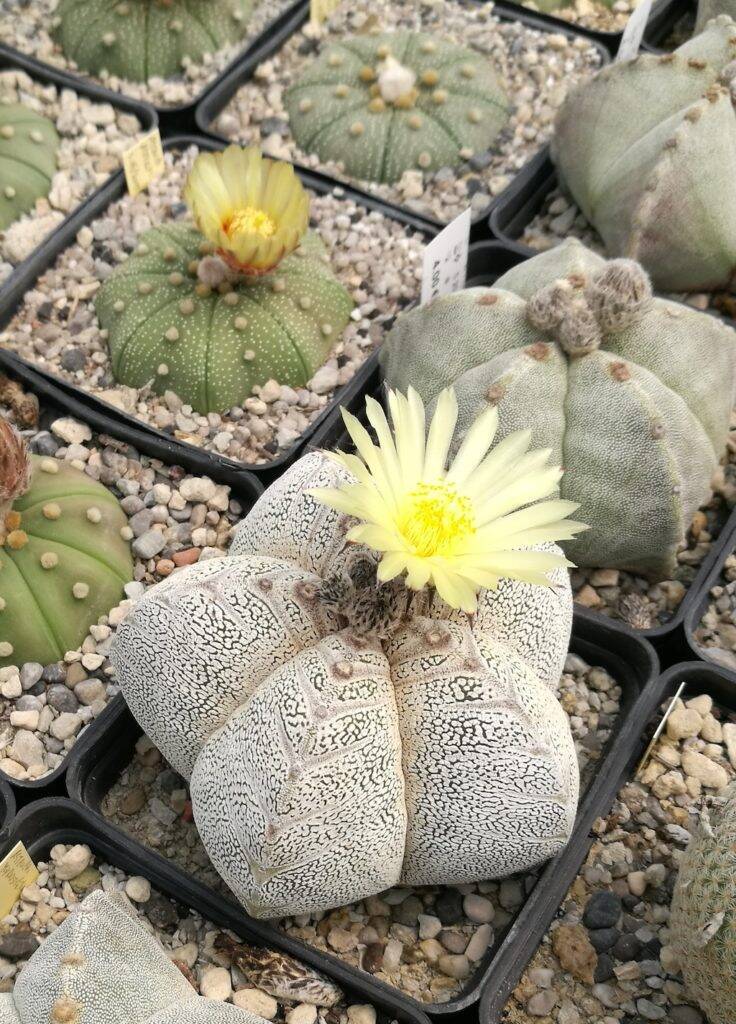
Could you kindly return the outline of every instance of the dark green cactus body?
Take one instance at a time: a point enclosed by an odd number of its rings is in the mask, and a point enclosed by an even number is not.
[[[22,104],[0,105],[0,230],[4,230],[22,215],[32,209],[37,199],[48,195],[53,177],[57,169],[56,161],[59,139],[54,125],[46,118],[41,116]]]
[[[346,326],[354,304],[324,261],[325,250],[319,237],[307,233],[298,249],[265,276],[245,279],[233,276],[213,288],[201,281],[200,260],[212,251],[199,232],[186,225],[154,228],[143,235],[138,250],[102,285],[95,302],[101,326],[107,330],[114,376],[120,382],[139,389],[150,382],[159,394],[169,389],[199,412],[222,411],[241,403],[252,394],[252,387],[273,379],[293,387],[305,384],[324,361]]]
[[[363,180],[389,183],[397,180],[407,169],[434,170],[444,166],[454,167],[462,161],[461,151],[475,152],[487,149],[509,118],[508,101],[491,66],[477,52],[419,33],[399,32],[391,34],[350,38],[330,44],[296,84],[287,91],[285,99],[294,138],[303,151],[317,154],[322,161],[341,161],[347,173]],[[397,62],[408,84],[413,76],[414,86],[395,98],[391,73],[386,75],[386,58]]]
[[[128,520],[114,497],[106,488],[75,468],[55,460],[32,456],[32,476],[30,489],[15,501],[6,520],[4,542],[0,547],[0,667],[31,661],[47,664],[62,658],[66,652],[80,647],[92,625],[122,599],[124,584],[132,579],[133,566],[129,543],[120,535]]]
[[[65,56],[74,62],[81,70],[96,74],[104,72],[134,81],[145,81],[152,77],[168,78],[180,73],[185,57],[197,62],[206,55],[236,42],[245,35],[252,10],[252,0],[61,0],[58,7],[54,36]]]

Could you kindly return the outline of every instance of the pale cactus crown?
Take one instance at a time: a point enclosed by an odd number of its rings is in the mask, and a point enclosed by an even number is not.
[[[22,104],[0,104],[0,231],[5,229],[23,214],[32,210],[37,199],[47,196],[57,169],[58,134],[52,122]]]

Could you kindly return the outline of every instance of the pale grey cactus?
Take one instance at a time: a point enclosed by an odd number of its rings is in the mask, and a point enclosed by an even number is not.
[[[400,317],[383,345],[382,362],[387,384],[400,390],[411,384],[428,404],[450,383],[455,387],[460,407],[460,436],[489,401],[499,407],[502,436],[531,425],[534,446],[552,448],[552,458],[566,468],[561,484],[562,497],[580,502],[579,518],[592,528],[562,547],[578,565],[623,568],[654,577],[665,577],[675,569],[677,551],[698,507],[710,497],[710,480],[725,449],[736,384],[736,333],[716,318],[679,303],[654,298],[641,266],[625,259],[607,262],[572,239],[519,265],[498,279],[494,287],[459,291]]]
[[[201,997],[169,958],[163,949],[139,922],[135,910],[123,894],[97,891],[88,896],[39,947],[17,977],[13,992],[0,997],[0,1024],[186,1024],[263,1024],[262,1018],[230,1005]]]

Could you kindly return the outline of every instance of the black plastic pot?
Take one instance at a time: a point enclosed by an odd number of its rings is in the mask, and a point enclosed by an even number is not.
[[[213,466],[201,451],[169,439],[161,439],[106,417],[101,411],[89,409],[56,387],[53,382],[22,363],[17,363],[0,349],[0,371],[19,381],[27,391],[33,392],[39,398],[42,414],[68,415],[85,422],[99,435],[105,435],[130,445],[139,451],[166,464],[180,466],[193,475],[208,475],[218,483],[230,486],[233,494],[248,510],[264,490],[261,483],[247,471]],[[10,783],[17,795],[19,803],[24,804],[39,794],[64,793],[64,780],[69,764],[68,756],[54,771],[39,779],[26,781],[11,779]],[[114,719],[113,702],[84,729],[76,743],[81,750],[94,743],[97,736],[107,734]],[[2,821],[2,788],[7,777],[0,772],[0,824]]]
[[[86,82],[21,54],[0,42],[0,71],[16,70],[25,72],[33,79],[45,85],[54,85],[58,90],[69,88],[79,95],[99,103],[110,103],[113,107],[137,117],[144,132],[149,131],[157,125],[158,120],[156,112],[152,106],[107,90],[91,82]],[[57,232],[63,231],[66,224],[84,210],[97,194],[96,190],[89,196],[48,235],[41,248],[52,241]],[[0,286],[0,300],[5,291],[13,288],[14,279],[20,276],[41,249],[37,249],[24,261],[16,266],[10,276]]]
[[[675,27],[681,19],[691,15],[694,25],[697,3],[693,0],[661,0],[653,6],[653,8],[645,30],[644,41],[647,47],[661,52],[664,49],[672,49],[667,45],[667,41]]]
[[[0,779],[0,849],[4,849],[14,821],[16,816],[16,801],[14,793],[10,785],[4,779]]]
[[[195,110],[198,103],[203,101],[242,61],[250,59],[264,48],[273,36],[280,34],[295,18],[301,18],[303,11],[309,7],[309,0],[295,0],[260,33],[244,46],[243,50],[189,102],[174,106],[152,106],[160,120],[164,136],[193,131],[195,127]],[[25,54],[11,46],[0,44],[0,51],[17,62],[29,62],[44,73],[64,75],[71,87],[78,91],[92,90],[118,104],[138,102],[119,92],[108,90],[81,72],[62,70]]]
[[[434,1015],[452,1015],[478,1002],[483,985],[497,984],[507,969],[504,965],[530,927],[542,934],[567,887],[575,876],[583,856],[588,829],[599,812],[601,791],[617,770],[628,732],[640,729],[640,719],[631,719],[640,694],[651,685],[658,672],[658,660],[653,648],[625,627],[586,613],[575,613],[571,649],[590,663],[605,667],[622,687],[621,710],[613,733],[605,747],[596,773],[581,798],[575,832],[566,849],[544,867],[539,879],[516,918],[503,935],[499,937],[455,999],[443,1004],[421,1004],[406,995],[407,1002]],[[69,795],[90,810],[102,829],[117,833],[117,829],[105,821],[100,812],[102,800],[132,759],[141,729],[120,696],[112,702],[106,728],[100,730],[83,746],[75,746],[70,753],[67,786]],[[146,849],[141,854],[149,865],[163,871],[168,862],[156,852]],[[282,935],[277,929],[265,922],[255,922],[264,934]],[[343,970],[363,978],[363,973],[343,964]],[[310,947],[295,941],[300,952]],[[136,849],[143,850],[133,839],[127,839]]]
[[[605,817],[610,810],[620,786],[634,774],[660,717],[659,706],[673,697],[683,681],[687,684],[683,699],[702,694],[709,694],[715,703],[736,713],[736,676],[732,679],[730,674],[701,662],[682,662],[669,668],[643,692],[630,717],[628,727],[619,739],[618,764],[599,792],[599,804],[596,817]],[[534,922],[518,932],[516,946],[509,954],[506,974],[500,986],[487,986],[481,999],[479,1016],[481,1024],[501,1024],[506,1019],[503,1010],[505,1004],[544,935],[547,928],[539,929]],[[579,863],[583,861],[595,837],[582,835]],[[554,913],[555,907],[548,917],[548,924]]]
[[[124,177],[121,173],[115,176],[57,230],[11,278],[7,287],[0,292],[0,328],[4,327],[12,318],[26,291],[33,286],[36,280],[76,238],[81,227],[99,217],[107,207],[125,193]],[[375,356],[367,359],[349,382],[340,387],[321,414],[289,449],[265,465],[246,465],[214,452],[207,452],[179,441],[180,446],[196,452],[208,468],[200,470],[214,477],[224,472],[247,471],[265,481],[271,481],[293,462],[318,428],[340,404],[346,403],[362,392],[375,364]],[[128,429],[148,434],[167,444],[172,443],[171,436],[54,375],[40,369],[0,347],[0,367],[7,363],[17,368],[22,365],[32,366],[35,374],[47,379],[60,391],[91,412],[97,412]],[[343,195],[404,225],[408,230],[417,231],[429,240],[434,232],[417,218],[389,207],[374,197],[364,195],[347,186],[338,185],[326,176],[300,169],[299,176],[307,187],[320,194],[326,194],[338,186]],[[177,136],[164,143],[164,150],[175,150],[195,145],[205,151],[216,151],[223,148],[224,143],[199,136]]]
[[[304,9],[301,16],[293,20],[290,31],[284,31],[270,38],[259,52],[244,60],[217,84],[197,106],[196,122],[200,131],[227,144],[234,141],[212,131],[212,124],[241,86],[251,80],[258,65],[278,51],[289,36],[300,28],[307,19],[309,10]],[[502,1],[494,4],[493,13],[503,20],[521,22],[529,27],[540,31],[562,33],[571,38],[581,36],[589,40],[600,52],[603,65],[609,62],[609,50],[594,34],[559,20],[531,12],[516,3],[506,3]],[[419,220],[435,233],[445,227],[444,223],[430,216],[414,214],[407,208],[385,202],[384,206]],[[472,223],[471,236],[474,240],[482,240],[486,235],[486,222],[493,205],[492,201],[486,208],[474,215]],[[362,197],[360,201],[366,204],[371,193],[351,184],[352,191]],[[310,172],[318,173],[322,179],[330,184],[343,186],[343,182],[320,172]],[[477,4],[480,0],[465,0]]]
[[[683,622],[685,637],[689,649],[688,654],[715,664],[710,652],[719,649],[700,646],[695,637],[695,632],[708,606],[711,588],[718,584],[726,560],[736,547],[736,521],[733,521],[731,527],[719,541],[718,548],[718,557],[710,564],[710,569],[689,606]],[[736,672],[719,666],[719,671],[731,676],[736,684]]]
[[[300,959],[327,975],[342,988],[350,1003],[370,1003],[377,1009],[379,1024],[391,1024],[396,1021],[406,1024],[429,1024],[428,1018],[409,1001],[361,973],[346,970],[340,962],[293,941],[260,922],[251,919],[235,906],[200,885],[165,862],[151,858],[143,849],[83,807],[65,799],[52,798],[37,801],[19,813],[4,845],[3,854],[21,840],[33,860],[45,859],[56,843],[88,845],[96,857],[130,874],[147,878],[159,892],[222,928],[231,930],[249,944],[270,947]]]

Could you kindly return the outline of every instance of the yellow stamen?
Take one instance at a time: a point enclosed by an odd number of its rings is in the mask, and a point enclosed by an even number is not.
[[[397,519],[398,529],[416,555],[422,557],[449,555],[454,551],[458,542],[475,533],[476,528],[472,504],[468,497],[458,492],[454,484],[444,481],[434,483],[419,482],[405,497]]]
[[[224,221],[222,225],[223,229],[230,239],[238,233],[256,234],[261,237],[266,238],[272,237],[276,230],[276,225],[273,219],[265,212],[254,207],[249,206],[238,210]]]

